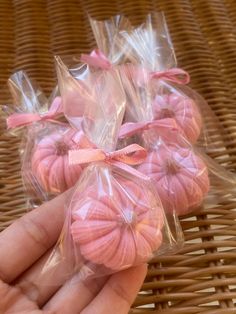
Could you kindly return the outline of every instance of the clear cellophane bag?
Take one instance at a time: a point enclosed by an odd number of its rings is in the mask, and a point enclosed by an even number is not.
[[[134,169],[130,165],[144,159],[143,154],[147,156],[145,150],[138,145],[126,147],[120,151],[116,149],[120,126],[125,112],[126,98],[120,79],[119,69],[115,67],[109,70],[96,70],[84,65],[85,76],[82,70],[75,80],[68,71],[59,71],[59,86],[63,99],[63,93],[67,93],[64,84],[69,84],[79,101],[87,104],[82,125],[79,124],[88,140],[94,144],[94,148],[69,151],[71,164],[86,164],[86,167],[76,185],[70,192],[65,209],[65,223],[57,244],[43,268],[41,275],[46,278],[48,274],[57,273],[59,268],[63,267],[63,280],[85,280],[89,278],[106,275],[146,262],[155,255],[173,252],[183,244],[183,238],[178,219],[172,215],[165,214],[161,201],[151,179]],[[70,103],[64,102],[64,110],[68,120],[74,125],[76,124],[76,108],[70,108]],[[60,59],[60,70],[62,65]]]
[[[21,138],[20,152],[21,164],[21,171],[23,183],[25,190],[27,206],[29,208],[35,207],[72,187],[76,182],[82,170],[82,166],[69,166],[68,159],[68,150],[74,148],[78,147],[78,143],[72,139],[77,132],[67,122],[61,121],[63,115],[62,104],[62,100],[58,93],[57,87],[53,92],[48,100],[41,89],[29,78],[25,72],[19,71],[12,75],[8,81],[13,100],[13,105],[4,107],[8,129],[14,135]]]
[[[119,43],[123,43],[120,51],[124,51],[123,62],[120,62],[120,75],[127,99],[125,120],[120,133],[120,144],[122,148],[125,139],[129,138],[128,143],[138,142],[149,151],[149,155],[143,164],[139,165],[138,169],[154,179],[160,197],[165,209],[175,212],[179,215],[186,214],[198,208],[204,202],[206,206],[215,206],[227,195],[233,195],[235,188],[235,177],[232,173],[228,172],[207,155],[207,153],[216,153],[220,148],[219,144],[222,140],[223,131],[217,118],[206,102],[201,96],[186,85],[190,79],[187,72],[178,68],[173,47],[163,13],[155,13],[147,16],[145,22],[136,28],[129,25],[127,30],[117,28],[117,34],[112,44],[103,38],[110,32],[98,34],[98,29],[96,36],[98,47],[102,49],[106,42],[119,50]],[[100,22],[100,29],[108,28],[113,19]],[[110,48],[106,47],[107,56]],[[118,54],[113,51],[113,56]]]

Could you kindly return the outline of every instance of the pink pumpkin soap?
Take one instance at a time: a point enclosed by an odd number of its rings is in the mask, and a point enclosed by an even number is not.
[[[182,215],[186,214],[202,203],[204,196],[208,193],[209,187],[209,182],[208,171],[206,166],[202,159],[191,150],[186,148],[175,147],[164,145],[162,145],[155,150],[149,153],[146,161],[139,166],[138,170],[149,176],[155,180],[157,189],[163,206],[165,210],[170,211],[175,210],[178,215]]]
[[[35,145],[32,156],[31,165],[32,172],[35,177],[39,183],[46,192],[53,193],[59,193],[63,192],[74,185],[77,181],[81,173],[82,169],[81,165],[69,165],[68,155],[68,151],[71,149],[78,148],[77,144],[71,139],[75,133],[73,132],[62,132],[54,132],[51,134],[44,137],[40,140]]]
[[[169,94],[161,95],[156,95],[153,105],[154,119],[173,118],[176,122],[183,132],[187,140],[191,143],[195,143],[200,135],[202,126],[202,119],[199,111],[195,102],[191,99],[185,96],[180,95],[173,93]]]
[[[109,193],[103,190],[99,193],[97,185],[92,186],[84,193],[82,198],[76,202],[72,202],[72,210],[73,222],[71,227],[71,231],[74,242],[79,244],[81,254],[90,262],[102,265],[112,270],[120,270],[146,261],[152,257],[153,252],[157,250],[162,243],[162,229],[164,221],[163,211],[160,205],[153,207],[152,201],[146,199],[143,193],[143,189],[136,184],[130,181],[116,180],[116,184],[112,184],[112,193],[109,186]]]

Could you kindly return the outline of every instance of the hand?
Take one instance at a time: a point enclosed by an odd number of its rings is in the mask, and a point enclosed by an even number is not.
[[[59,236],[64,220],[64,205],[66,197],[66,192],[53,200],[28,213],[14,223],[0,234],[0,314],[11,314],[15,313],[20,314],[36,314],[40,313],[57,314],[104,314],[108,313],[119,314],[124,314],[128,312],[145,277],[147,269],[146,265],[135,267],[115,274],[109,277],[104,277],[84,282],[78,281],[72,284],[70,281],[61,282],[62,269],[50,276],[41,276],[41,270]]]

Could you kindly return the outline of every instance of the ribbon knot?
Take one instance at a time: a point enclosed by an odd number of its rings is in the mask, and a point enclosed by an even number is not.
[[[133,165],[137,165],[141,163],[145,160],[147,156],[147,152],[144,148],[137,144],[132,144],[124,148],[113,152],[106,152],[102,149],[92,148],[73,150],[69,150],[69,164],[73,165],[76,164],[82,164],[102,161],[108,164],[113,165],[120,169],[125,171],[132,175],[133,175],[144,180],[150,180],[150,178],[130,166]]]
[[[110,62],[106,56],[98,49],[94,49],[90,54],[82,54],[81,57],[81,61],[87,64],[96,68],[100,68],[105,70],[109,70],[112,66]]]
[[[7,118],[7,125],[8,129],[24,126],[32,124],[34,122],[42,121],[47,120],[54,120],[52,119],[56,118],[54,117],[64,112],[63,111],[61,97],[56,97],[53,101],[50,108],[48,112],[44,114],[36,113],[15,113],[11,115]]]
[[[96,148],[90,148],[74,150],[69,150],[69,164],[81,164],[102,161],[112,163],[120,162],[124,163],[128,165],[135,165],[139,164],[144,161],[147,156],[147,152],[144,148],[137,144],[132,144],[120,150],[109,152],[105,152],[104,150]]]
[[[190,77],[188,73],[182,69],[178,68],[171,68],[171,69],[163,71],[159,71],[153,72],[150,73],[150,77],[153,79],[161,79],[175,83],[179,84],[184,85],[188,84],[190,81]]]

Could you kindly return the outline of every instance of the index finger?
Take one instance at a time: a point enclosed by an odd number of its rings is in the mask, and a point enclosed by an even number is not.
[[[98,295],[95,298],[80,314],[107,313],[111,313],[112,308],[112,313],[127,314],[145,278],[147,271],[147,264],[137,266],[119,272],[112,275]]]
[[[6,282],[11,282],[29,267],[51,247],[57,240],[63,225],[64,219],[64,206],[68,191],[23,216],[6,229],[0,234],[0,278]]]

